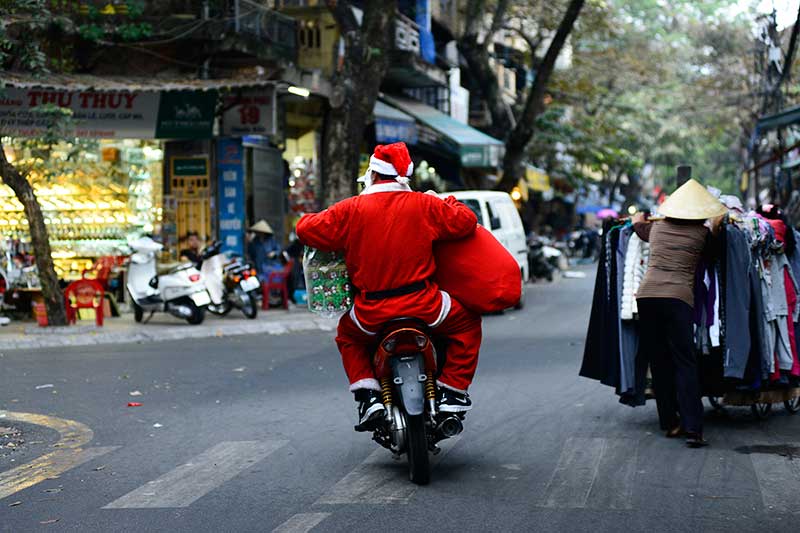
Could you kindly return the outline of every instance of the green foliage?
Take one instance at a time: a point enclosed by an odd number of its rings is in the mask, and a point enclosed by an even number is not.
[[[755,88],[748,86],[752,67],[753,20],[746,15],[733,15],[733,0],[663,2],[659,0],[598,0],[588,3],[572,35],[572,63],[569,69],[557,73],[550,87],[555,101],[539,123],[530,154],[534,162],[552,173],[575,177],[590,174],[610,185],[621,175],[633,184],[647,167],[654,184],[672,186],[676,164],[691,164],[697,177],[730,193],[735,193],[741,170],[741,146],[746,140],[755,109]]]

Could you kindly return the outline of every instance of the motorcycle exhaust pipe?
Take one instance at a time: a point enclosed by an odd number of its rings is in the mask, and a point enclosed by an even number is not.
[[[450,438],[459,435],[463,430],[463,425],[461,420],[455,416],[449,416],[440,422],[435,431],[443,438]]]

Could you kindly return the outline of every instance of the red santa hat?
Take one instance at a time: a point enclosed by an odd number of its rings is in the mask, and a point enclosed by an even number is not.
[[[367,172],[365,175],[358,179],[359,182],[364,182],[368,188],[372,183],[371,171],[386,175],[393,176],[395,180],[402,185],[407,185],[410,181],[409,177],[413,174],[414,165],[411,159],[406,145],[403,141],[386,145],[377,145],[371,157]]]

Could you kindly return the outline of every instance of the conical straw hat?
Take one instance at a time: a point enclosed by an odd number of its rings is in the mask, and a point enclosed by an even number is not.
[[[670,218],[689,220],[703,220],[724,215],[727,211],[726,207],[704,187],[694,179],[690,179],[673,193],[658,209],[660,215]]]
[[[274,234],[274,232],[270,225],[266,221],[262,219],[248,229],[253,232],[269,234]]]

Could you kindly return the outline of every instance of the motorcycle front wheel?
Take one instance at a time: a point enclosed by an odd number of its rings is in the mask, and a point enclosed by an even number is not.
[[[429,483],[430,479],[430,470],[428,450],[428,445],[425,427],[424,415],[420,415],[412,416],[406,415],[407,451],[409,466],[409,477],[410,481],[418,485],[425,485]]]

